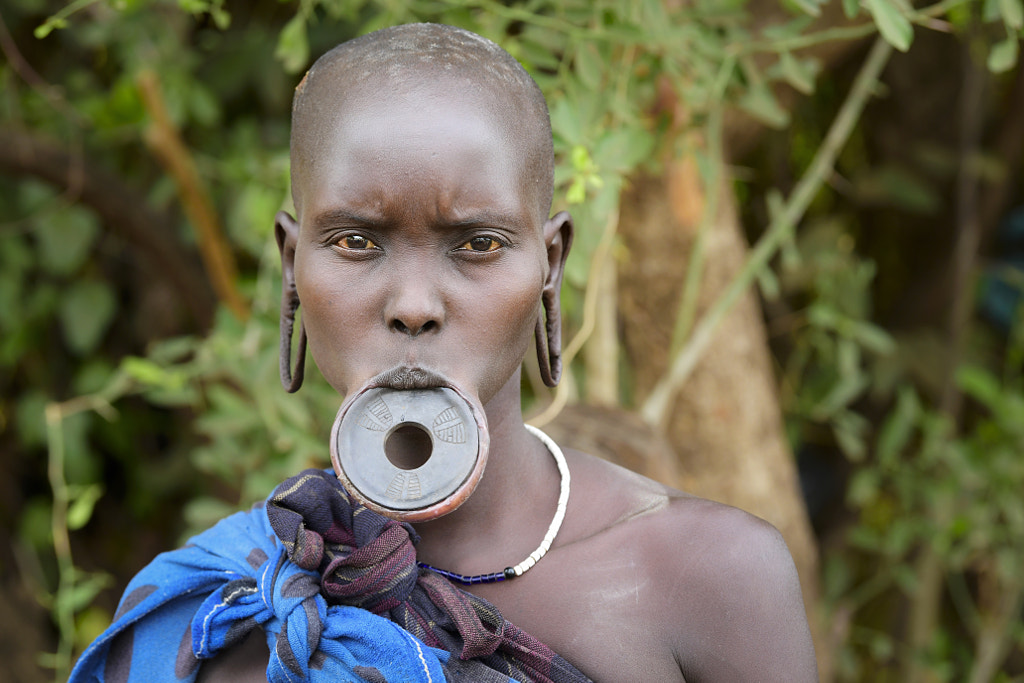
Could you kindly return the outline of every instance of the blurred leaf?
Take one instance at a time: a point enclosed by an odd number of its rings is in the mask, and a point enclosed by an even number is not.
[[[896,344],[892,336],[882,328],[867,322],[862,321],[858,321],[853,324],[853,338],[866,349],[880,355],[886,355],[896,352]]]
[[[98,281],[86,281],[72,287],[63,297],[60,303],[59,314],[66,343],[71,351],[79,355],[84,355],[94,350],[108,327],[117,309],[117,303],[112,289],[107,283]]]
[[[762,31],[762,35],[767,39],[775,41],[780,41],[796,37],[802,34],[813,22],[813,17],[807,15],[803,15],[781,24],[773,24],[765,27]]]
[[[785,0],[785,4],[789,5],[806,14],[812,17],[816,17],[820,16],[820,5],[822,4],[821,0]]]
[[[182,388],[188,379],[183,372],[171,369],[167,369],[150,360],[142,358],[129,356],[124,359],[121,364],[122,370],[130,377],[145,385],[161,389],[168,389],[173,390]]]
[[[33,497],[21,509],[17,527],[17,538],[28,543],[38,551],[48,548],[52,543],[52,502],[44,497]]]
[[[763,84],[757,84],[748,89],[740,99],[739,104],[743,109],[768,126],[779,129],[785,128],[790,122],[789,113],[781,107],[770,88]]]
[[[209,0],[178,0],[178,6],[185,11],[194,14],[199,14],[208,11],[210,4]]]
[[[95,505],[102,496],[104,492],[103,486],[99,484],[92,484],[78,491],[74,497],[67,513],[67,526],[69,530],[76,530],[82,528],[90,520]]]
[[[994,412],[999,410],[1003,403],[1002,391],[998,381],[988,370],[975,366],[964,366],[959,368],[956,373],[957,385],[967,394]]]
[[[895,650],[892,638],[887,634],[879,632],[874,634],[870,642],[869,648],[872,656],[876,661],[883,662],[889,660],[893,655]]]
[[[76,647],[79,651],[83,651],[110,626],[113,615],[106,609],[94,604],[87,607],[78,616],[75,623],[75,629]]]
[[[904,595],[911,596],[917,592],[920,581],[916,572],[912,566],[906,565],[898,565],[893,568],[895,582],[900,588],[903,591]]]
[[[913,434],[920,408],[916,393],[912,389],[905,387],[900,390],[894,410],[888,416],[883,424],[878,437],[877,456],[880,465],[887,467],[895,467],[898,462],[899,455],[908,444]]]
[[[586,183],[583,177],[575,178],[565,194],[566,202],[571,205],[580,204],[586,199]]]
[[[865,373],[857,372],[844,377],[837,381],[828,393],[815,408],[812,414],[816,419],[824,420],[834,415],[848,406],[853,401],[863,394],[870,384],[870,377]]]
[[[193,83],[189,91],[189,109],[192,119],[201,125],[212,126],[220,119],[220,105],[215,95],[198,81]]]
[[[21,395],[16,405],[15,420],[15,426],[22,445],[26,447],[43,446],[46,442],[46,433],[45,408],[49,400],[46,394],[38,389],[30,389]]]
[[[993,23],[1002,17],[1002,0],[983,0],[982,5],[982,21],[986,23]]]
[[[1024,27],[1024,5],[1021,0],[999,0],[1001,14],[1007,26],[1013,30],[1019,30]]]
[[[758,286],[764,298],[769,301],[777,301],[780,295],[780,288],[778,279],[770,268],[764,268],[757,272],[757,278]]]
[[[848,486],[847,498],[848,502],[857,507],[863,507],[872,503],[878,495],[880,482],[880,472],[874,468],[867,465],[856,470]]]
[[[806,94],[810,94],[814,92],[815,70],[810,67],[809,62],[800,60],[795,57],[788,51],[781,54],[779,63],[782,75],[789,84],[799,92]]]
[[[181,336],[157,341],[150,349],[148,355],[149,360],[159,365],[164,365],[184,361],[195,353],[202,343],[192,336]]]
[[[655,139],[653,135],[643,128],[636,126],[624,126],[617,130],[609,131],[599,139],[595,147],[594,156],[597,167],[624,173],[634,170],[636,166],[651,157],[654,151]]]
[[[583,139],[581,120],[573,107],[566,99],[558,99],[550,109],[550,115],[553,133],[561,137],[564,142],[570,145],[579,145]]]
[[[65,457],[65,478],[70,486],[82,486],[101,480],[100,463],[96,453],[90,448],[89,440],[96,414],[89,412],[79,412],[65,417],[61,425],[63,433]]]
[[[833,422],[833,430],[838,446],[845,456],[853,462],[862,462],[867,451],[865,436],[868,426],[864,418],[850,411],[842,411],[835,415]]]
[[[942,198],[932,185],[925,181],[922,176],[904,167],[887,164],[864,169],[852,179],[857,200],[867,205],[890,205],[913,213],[928,214],[937,212],[942,206],[943,202]]]
[[[52,275],[69,275],[83,264],[99,232],[99,226],[93,214],[79,207],[61,207],[50,215],[41,217],[35,223],[35,232],[42,266]]]
[[[584,86],[592,90],[596,90],[600,88],[603,78],[604,63],[595,45],[588,43],[581,43],[577,46],[574,62],[581,81]]]
[[[866,7],[873,17],[883,38],[896,49],[902,52],[908,51],[913,39],[913,26],[900,10],[896,3],[889,0],[865,0]]]
[[[1019,52],[1018,38],[1015,36],[1010,36],[992,47],[989,53],[987,64],[989,70],[994,73],[1004,73],[1009,71],[1016,65]]]
[[[74,393],[81,395],[94,393],[98,392],[105,387],[114,375],[114,368],[105,358],[87,358],[74,376],[73,385]]]
[[[118,131],[124,126],[139,125],[145,121],[145,110],[140,97],[138,88],[133,78],[125,76],[118,79],[108,93],[99,93],[96,97],[86,99],[82,104],[83,111],[98,129],[103,132]]]
[[[59,593],[57,597],[58,609],[64,609],[71,613],[77,612],[94,600],[101,590],[111,585],[113,579],[106,573],[87,573],[77,572],[77,580],[69,591]]]
[[[67,20],[60,17],[52,16],[34,30],[34,35],[36,38],[41,40],[46,38],[52,31],[66,28],[68,24]]]
[[[521,38],[520,40],[511,42],[511,53],[524,64],[528,71],[539,68],[549,70],[557,69],[559,62],[558,58],[553,54],[550,49],[539,43],[528,38]],[[536,80],[536,74],[531,74]]]
[[[307,35],[306,18],[302,13],[295,15],[285,26],[280,33],[274,56],[281,61],[286,72],[294,74],[302,70],[309,61],[309,47]]]

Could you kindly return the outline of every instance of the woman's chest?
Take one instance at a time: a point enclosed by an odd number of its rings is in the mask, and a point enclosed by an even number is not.
[[[658,586],[650,578],[646,569],[627,555],[606,556],[566,552],[552,553],[526,575],[514,580],[479,588],[474,591],[495,605],[506,619],[542,642],[596,681],[625,681],[640,680],[683,681],[673,650],[674,625],[665,621],[664,595],[658,595]]]

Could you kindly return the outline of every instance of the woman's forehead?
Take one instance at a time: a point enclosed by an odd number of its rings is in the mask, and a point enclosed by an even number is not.
[[[441,75],[400,88],[373,88],[364,82],[339,92],[334,99],[322,99],[313,121],[307,122],[307,144],[293,145],[292,172],[297,196],[322,190],[324,184],[385,182],[394,177],[414,178],[426,173],[444,173],[453,183],[457,175],[463,183],[478,184],[488,180],[512,186],[544,214],[547,210],[536,172],[536,133],[526,126],[521,104],[488,88],[476,88],[465,78]],[[490,178],[476,178],[472,174],[487,174]]]

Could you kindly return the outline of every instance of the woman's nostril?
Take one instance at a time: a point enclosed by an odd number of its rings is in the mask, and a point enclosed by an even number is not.
[[[428,319],[421,324],[411,326],[405,323],[400,319],[394,319],[391,324],[392,330],[415,337],[422,333],[435,330],[440,325],[437,321],[432,319]]]

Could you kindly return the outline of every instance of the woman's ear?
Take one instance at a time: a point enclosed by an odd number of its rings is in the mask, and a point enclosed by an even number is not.
[[[553,387],[558,384],[561,374],[561,325],[560,294],[564,273],[564,267],[573,240],[573,223],[570,215],[563,211],[547,220],[543,229],[549,269],[542,292],[542,309],[536,328],[536,346],[542,378],[547,386]]]
[[[282,267],[282,293],[280,315],[280,373],[282,384],[289,393],[297,391],[301,386],[304,374],[304,364],[306,352],[306,335],[304,327],[300,321],[299,340],[296,366],[293,373],[291,366],[291,349],[295,319],[300,303],[295,281],[294,272],[295,254],[299,229],[298,224],[292,216],[284,211],[279,211],[275,219],[275,236],[281,257]]]
[[[543,228],[544,238],[547,250],[549,270],[548,277],[545,283],[545,290],[552,288],[556,293],[560,290],[564,273],[564,267],[573,241],[574,229],[572,218],[568,212],[562,210],[547,220]]]
[[[279,211],[275,217],[275,236],[281,258],[283,280],[286,287],[294,288],[294,269],[295,251],[298,238],[299,226],[296,220],[286,211]]]

